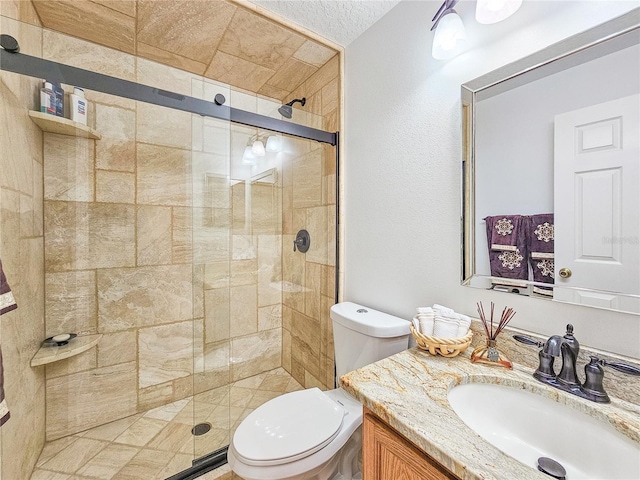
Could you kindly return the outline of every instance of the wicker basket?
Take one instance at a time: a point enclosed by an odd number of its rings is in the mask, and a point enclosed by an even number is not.
[[[456,356],[468,348],[472,341],[473,333],[471,330],[463,337],[455,338],[442,338],[429,336],[416,331],[412,325],[410,325],[411,332],[417,343],[419,348],[427,351],[433,355],[440,355],[446,357],[454,357]]]

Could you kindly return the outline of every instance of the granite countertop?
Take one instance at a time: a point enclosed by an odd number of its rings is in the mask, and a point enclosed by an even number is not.
[[[451,408],[447,399],[447,392],[456,385],[467,383],[491,383],[526,389],[544,396],[608,422],[623,434],[640,443],[640,406],[613,397],[611,404],[596,404],[545,385],[532,378],[533,369],[516,364],[512,370],[470,363],[471,348],[454,358],[436,357],[415,347],[344,375],[340,379],[341,386],[364,405],[422,450],[462,479],[517,479],[548,480],[549,477],[503,453],[466,426]]]

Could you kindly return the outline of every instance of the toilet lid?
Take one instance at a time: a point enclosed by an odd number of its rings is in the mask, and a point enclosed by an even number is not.
[[[344,408],[321,392],[317,387],[282,395],[267,402],[248,415],[235,432],[233,439],[233,446],[236,453],[245,463],[252,465],[273,465],[285,463],[303,458],[321,449],[333,440],[340,430],[345,412]]]

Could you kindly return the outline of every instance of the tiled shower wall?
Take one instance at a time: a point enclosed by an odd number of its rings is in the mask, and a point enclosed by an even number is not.
[[[314,144],[305,153],[284,164],[283,203],[283,272],[284,284],[290,287],[283,292],[283,367],[301,384],[307,388],[315,386],[324,389],[334,389],[334,351],[330,307],[335,303],[336,223],[336,148],[326,145]],[[339,131],[340,107],[340,58],[336,56],[291,94],[296,98],[307,97],[307,103],[303,109],[322,117],[322,129],[329,131]],[[294,253],[292,248],[296,233],[304,227],[311,235],[311,247],[305,255]]]
[[[103,138],[97,141],[49,134],[44,135],[46,311],[46,336],[62,332],[103,333],[99,346],[73,358],[46,366],[47,441],[184,398],[184,397],[281,366],[281,290],[277,287],[280,280],[281,221],[280,214],[281,190],[277,185],[234,183],[228,179],[230,142],[238,135],[245,143],[252,130],[159,107],[89,92],[91,121]],[[79,63],[87,49],[93,49],[93,57],[102,60],[97,70],[119,68],[125,78],[198,97],[204,91],[202,79],[194,75],[46,30],[44,56],[71,64]]]
[[[27,108],[34,108],[39,81],[4,72],[0,72],[0,255],[7,278],[19,308],[0,317],[0,342],[2,346],[5,393],[12,417],[0,428],[2,455],[0,466],[0,478],[7,480],[21,480],[28,477],[44,443],[45,413],[45,389],[43,369],[32,369],[29,364],[44,337],[44,283],[43,246],[42,175],[43,168],[42,133],[28,117]],[[41,50],[41,34],[39,28],[21,24],[1,16],[1,32],[21,38],[21,49],[24,53],[38,56]],[[8,5],[0,1],[0,14],[5,14]]]

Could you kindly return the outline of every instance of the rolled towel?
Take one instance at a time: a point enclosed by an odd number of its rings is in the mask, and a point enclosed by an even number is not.
[[[458,338],[459,323],[459,319],[449,316],[444,316],[436,314],[434,325],[433,336],[443,338]]]
[[[433,308],[433,310],[437,312],[441,312],[443,314],[451,314],[455,313],[453,309],[438,304],[434,304],[432,308]]]

